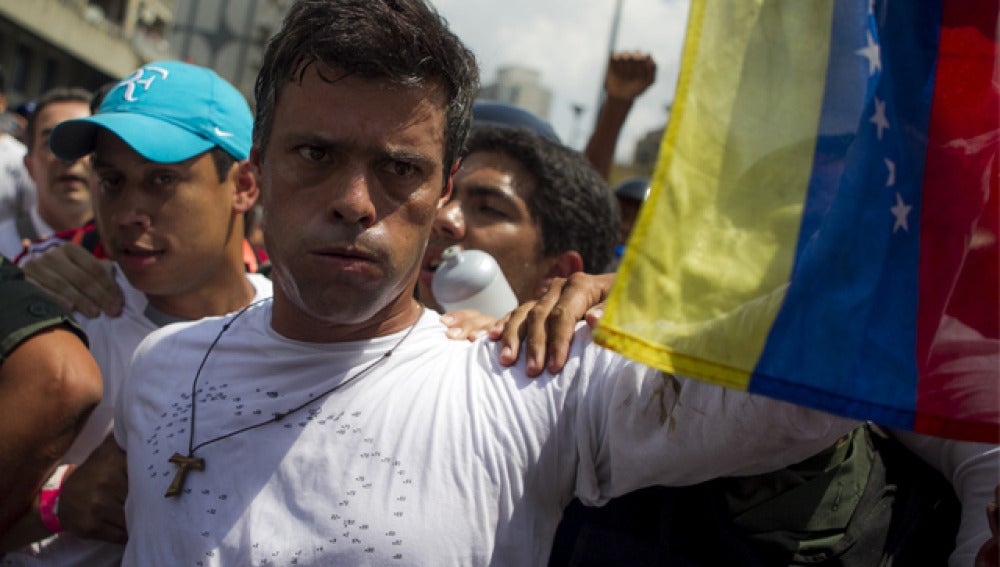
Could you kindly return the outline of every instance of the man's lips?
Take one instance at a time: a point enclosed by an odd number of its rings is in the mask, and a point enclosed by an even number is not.
[[[313,253],[322,256],[341,258],[349,260],[359,260],[369,262],[375,262],[378,258],[373,254],[358,248],[352,247],[325,247],[313,251]]]
[[[429,244],[425,250],[424,256],[421,265],[421,270],[418,279],[419,283],[429,289],[432,285],[434,273],[441,264],[441,253],[446,246],[440,246],[433,244]]]
[[[119,249],[119,253],[116,259],[125,269],[132,273],[136,273],[135,270],[143,270],[157,264],[165,251],[146,247],[141,247],[127,246]]]
[[[154,257],[162,254],[165,252],[161,250],[142,248],[129,248],[127,247],[122,250],[123,255],[131,257],[141,258]]]
[[[356,247],[322,247],[311,250],[311,254],[329,269],[346,273],[361,273],[370,274],[374,270],[378,271],[376,267],[382,263],[380,256],[369,251]]]
[[[63,187],[73,191],[85,190],[89,190],[89,181],[84,177],[72,174],[64,174],[57,177],[52,185]]]
[[[422,271],[434,272],[440,265],[442,263],[441,258],[441,254],[445,247],[440,247],[433,245],[429,245],[425,250],[424,257],[421,266]]]

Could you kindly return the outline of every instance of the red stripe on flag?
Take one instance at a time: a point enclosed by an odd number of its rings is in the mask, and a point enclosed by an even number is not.
[[[998,148],[1000,99],[994,80],[997,51],[998,2],[944,2],[938,64],[931,113],[921,212],[920,302],[918,315],[917,360],[920,375],[915,430],[942,436],[1000,442],[1000,341],[1000,299],[998,217]],[[959,425],[957,419],[974,422]]]

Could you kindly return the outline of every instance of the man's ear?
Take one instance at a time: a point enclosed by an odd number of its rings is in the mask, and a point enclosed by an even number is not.
[[[574,273],[583,271],[584,264],[581,256],[577,251],[571,250],[557,255],[547,271],[546,278],[558,277],[567,278]]]
[[[235,196],[233,206],[234,212],[241,214],[245,213],[250,210],[257,201],[260,195],[260,189],[254,174],[254,167],[249,160],[243,160],[233,166],[235,171],[231,174],[234,176]]]
[[[450,200],[453,189],[454,177],[461,164],[461,158],[459,158],[454,163],[448,175],[448,177],[444,185],[441,198],[439,199],[438,206],[439,209],[448,203]]]

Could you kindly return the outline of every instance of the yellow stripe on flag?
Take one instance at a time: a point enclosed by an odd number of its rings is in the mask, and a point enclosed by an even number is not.
[[[661,369],[745,389],[781,303],[791,270],[812,163],[825,83],[833,1],[767,0],[732,2],[693,0],[673,113],[662,144],[650,194],[638,220],[596,336],[598,342],[639,361]]]

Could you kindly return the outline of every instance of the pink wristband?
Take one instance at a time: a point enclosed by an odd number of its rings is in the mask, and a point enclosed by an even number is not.
[[[62,532],[63,528],[57,516],[59,499],[62,483],[71,465],[60,465],[44,484],[40,492],[39,503],[39,511],[42,523],[48,530],[54,534]]]

